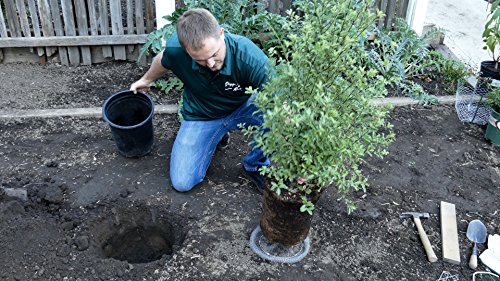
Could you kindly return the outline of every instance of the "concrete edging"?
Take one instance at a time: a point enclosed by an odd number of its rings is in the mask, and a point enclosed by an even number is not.
[[[41,109],[22,110],[0,111],[0,119],[25,118],[43,118],[66,117],[102,117],[102,107],[94,107],[92,108],[85,108],[63,109]],[[168,114],[177,113],[177,105],[155,105],[155,113],[160,114]]]
[[[22,110],[0,111],[0,119],[29,118],[43,118],[66,117],[102,117],[102,107],[94,107],[92,108],[57,109],[40,109]],[[414,105],[420,103],[416,100],[408,97],[395,97],[393,98],[385,98],[374,100],[374,104],[379,105],[387,105],[391,104],[395,106],[399,106]],[[178,112],[177,105],[171,104],[166,105],[155,105],[155,113],[160,114],[172,114]],[[455,102],[455,96],[441,96],[437,98],[440,104],[451,104]]]

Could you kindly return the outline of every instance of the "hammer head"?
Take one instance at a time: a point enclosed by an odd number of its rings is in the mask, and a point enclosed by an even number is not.
[[[429,213],[411,212],[405,212],[400,215],[400,219],[412,217],[413,218],[428,218],[430,217]]]

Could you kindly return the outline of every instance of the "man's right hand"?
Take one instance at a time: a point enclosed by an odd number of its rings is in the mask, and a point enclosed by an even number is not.
[[[138,91],[141,92],[148,92],[153,84],[155,82],[147,80],[143,78],[141,78],[135,82],[130,86],[130,90],[134,92],[135,95]]]
[[[130,86],[130,90],[135,94],[139,91],[144,92],[148,92],[156,79],[160,78],[163,75],[167,73],[167,69],[162,66],[161,61],[163,56],[163,52],[160,52],[154,59],[148,71],[139,80],[135,82]]]

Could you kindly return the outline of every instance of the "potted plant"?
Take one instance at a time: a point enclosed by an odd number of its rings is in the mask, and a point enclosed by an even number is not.
[[[370,100],[386,96],[385,79],[374,69],[370,69],[360,62],[366,61],[365,43],[369,35],[368,31],[381,15],[371,11],[371,1],[360,0],[333,1],[329,0],[295,1],[299,16],[291,14],[289,22],[281,28],[293,30],[282,43],[285,55],[275,61],[270,80],[257,95],[254,102],[263,115],[263,124],[243,131],[252,136],[255,144],[271,157],[271,166],[263,167],[259,171],[267,178],[267,186],[263,198],[263,211],[260,223],[263,235],[270,241],[291,247],[302,242],[308,233],[316,203],[325,189],[335,189],[339,196],[346,204],[349,212],[355,208],[348,195],[353,190],[364,190],[368,180],[362,175],[361,165],[367,156],[384,156],[389,143],[395,138],[390,125],[385,118],[390,108],[374,105]],[[259,90],[248,89],[251,95]]]
[[[500,44],[500,0],[491,0],[490,3],[490,11],[487,17],[487,21],[482,35],[483,41],[486,45],[482,48],[489,51],[492,59],[491,61],[482,61],[480,67],[481,77],[490,78],[500,80],[500,70],[499,66],[500,58],[499,50]]]
[[[485,134],[485,138],[490,140],[493,144],[500,145],[500,88],[498,87],[491,86],[489,91],[486,97],[486,101],[491,108],[492,109],[491,114],[489,118],[488,123]]]

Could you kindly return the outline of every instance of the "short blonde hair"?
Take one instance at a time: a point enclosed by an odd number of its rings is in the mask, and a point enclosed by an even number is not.
[[[176,27],[178,38],[182,47],[197,50],[201,49],[203,46],[203,41],[208,38],[211,37],[218,39],[220,35],[220,26],[216,19],[208,10],[200,8],[188,10],[178,19]]]

